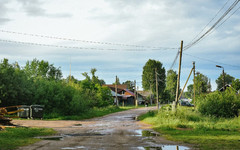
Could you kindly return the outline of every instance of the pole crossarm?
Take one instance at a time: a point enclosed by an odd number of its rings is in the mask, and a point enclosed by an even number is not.
[[[177,100],[178,102],[180,98],[181,97],[184,90],[186,86],[191,75],[194,69],[195,68],[192,68],[186,82]]]

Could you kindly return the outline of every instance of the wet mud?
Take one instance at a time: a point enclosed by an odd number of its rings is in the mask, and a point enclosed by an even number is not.
[[[14,124],[15,123],[23,126],[44,127],[52,128],[58,131],[57,135],[45,137],[35,137],[43,140],[34,144],[19,148],[19,150],[46,150],[67,149],[71,150],[75,149],[100,150],[181,150],[190,149],[189,145],[185,146],[180,143],[178,143],[164,139],[160,134],[152,130],[150,126],[137,121],[137,116],[155,108],[148,107],[144,108],[130,110],[109,115],[103,117],[97,118],[81,121],[53,121],[31,120],[15,120]]]

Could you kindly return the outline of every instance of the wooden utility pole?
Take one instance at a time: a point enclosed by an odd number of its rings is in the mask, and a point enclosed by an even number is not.
[[[70,59],[70,74],[69,79],[69,83],[71,83],[71,57]]]
[[[224,68],[222,66],[223,70],[223,91],[225,91],[225,77]]]
[[[178,98],[178,102],[183,93],[186,86],[191,75],[193,70],[193,68],[192,68],[186,82]]]
[[[134,94],[135,104],[136,108],[138,106],[138,102],[136,96],[136,80],[134,80]]]
[[[177,107],[178,99],[180,84],[180,78],[181,68],[182,56],[183,42],[182,40],[181,43],[180,51],[179,62],[179,67],[178,71],[177,86],[176,92],[175,105],[175,109]]]
[[[115,88],[115,93],[116,105],[119,106],[119,105],[117,94],[117,90],[118,92],[117,87],[117,77],[116,75]]]
[[[193,90],[194,94],[193,98],[194,100],[194,109],[196,105],[195,104],[195,93],[196,89],[195,80],[195,62],[193,60],[193,69],[194,81],[193,85],[194,91]]]
[[[159,102],[158,89],[158,79],[157,68],[155,68],[155,72],[156,84],[156,96],[157,106],[157,110],[159,110]]]

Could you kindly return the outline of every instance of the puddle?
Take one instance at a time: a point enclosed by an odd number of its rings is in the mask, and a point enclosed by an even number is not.
[[[133,136],[140,136],[147,137],[153,136],[157,137],[155,136],[160,136],[160,134],[154,131],[148,130],[144,130],[138,129],[140,130],[134,130],[135,134],[136,133],[138,134]]]
[[[184,146],[170,145],[165,145],[161,146],[158,146],[154,147],[156,146],[150,147],[138,147],[139,150],[187,150],[191,148],[189,148]]]
[[[48,137],[36,137],[36,138],[44,140],[53,140],[58,141],[63,140],[63,136],[52,136]]]
[[[68,150],[81,149],[85,149],[85,147],[83,146],[76,146],[74,147],[65,147],[60,149],[63,149]]]
[[[93,133],[81,133],[79,134],[64,134],[63,136],[71,137],[84,136],[103,136],[107,134]]]
[[[142,132],[142,136],[147,136],[145,137],[154,136],[160,136],[160,134],[156,132],[148,130],[143,130]]]

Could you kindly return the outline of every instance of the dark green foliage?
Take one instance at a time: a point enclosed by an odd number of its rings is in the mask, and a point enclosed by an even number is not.
[[[176,92],[177,80],[177,74],[176,72],[172,70],[168,70],[166,80],[166,90],[168,94],[169,92],[169,97],[170,101],[174,101],[176,96]]]
[[[67,80],[61,80],[61,70],[56,68],[52,65],[45,61],[39,61],[35,59],[31,62],[27,62],[26,66],[22,69],[16,64],[9,64],[7,59],[4,59],[0,65],[0,98],[1,102],[0,106],[23,105],[34,105],[32,104],[45,105],[44,110],[45,114],[51,114],[52,116],[61,115],[77,115],[87,111],[92,108],[97,107],[104,107],[109,105],[113,103],[113,101],[110,90],[106,87],[99,85],[105,82],[103,80],[99,80],[97,76],[95,76],[96,69],[91,69],[92,77],[91,79],[85,72],[86,79],[82,81],[77,81],[75,78],[74,82]]]
[[[122,83],[123,84],[127,85],[127,88],[132,91],[134,91],[134,81],[133,81],[128,80]]]
[[[240,107],[240,96],[236,94],[235,90],[234,90],[231,88],[227,88],[227,90],[223,92],[216,91],[216,92],[205,95],[207,96],[202,96],[198,98],[198,109],[202,114],[211,116],[220,117],[227,117],[227,118],[231,117],[238,116],[239,111]]]
[[[196,93],[198,95],[203,94],[201,93],[206,93],[208,89],[209,84],[208,86],[208,79],[209,81],[208,77],[200,73],[197,73],[196,77],[195,78]]]
[[[160,97],[163,93],[166,86],[165,84],[165,80],[166,76],[165,73],[165,69],[160,61],[153,60],[149,59],[146,63],[144,67],[143,66],[142,81],[142,85],[145,91],[146,90],[150,90],[154,93],[156,93],[156,81],[155,72],[155,68],[157,68],[158,78],[158,85],[159,95]]]
[[[232,83],[232,87],[237,91],[239,91],[240,89],[240,80],[239,79],[235,79]]]
[[[217,78],[216,82],[217,86],[217,90],[221,89],[223,86],[223,73]],[[226,73],[224,73],[225,77],[224,76],[225,80],[225,85],[228,84],[232,84],[233,80],[234,82],[234,77],[233,77],[230,75]]]

